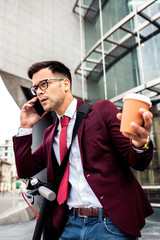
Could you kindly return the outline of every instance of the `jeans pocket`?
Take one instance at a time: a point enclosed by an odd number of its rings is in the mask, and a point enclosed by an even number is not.
[[[103,222],[106,229],[109,233],[113,235],[119,237],[117,236],[121,237],[127,237],[128,235],[124,232],[112,222],[110,218],[104,218],[104,222]],[[124,238],[126,239],[128,238]]]

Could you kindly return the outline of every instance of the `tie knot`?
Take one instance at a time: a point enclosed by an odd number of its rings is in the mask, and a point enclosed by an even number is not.
[[[63,129],[64,126],[68,126],[68,125],[70,118],[66,116],[65,117],[61,117],[60,120],[61,126]]]

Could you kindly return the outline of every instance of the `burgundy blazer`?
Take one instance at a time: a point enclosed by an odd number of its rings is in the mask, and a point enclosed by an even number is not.
[[[133,236],[141,236],[140,231],[145,223],[145,218],[153,213],[152,208],[143,190],[132,172],[131,168],[142,171],[147,168],[152,158],[153,152],[153,147],[152,143],[149,150],[143,153],[137,153],[132,147],[129,139],[125,138],[120,132],[120,122],[115,115],[120,111],[111,102],[107,100],[102,101],[97,101],[92,107],[87,119],[83,120],[78,131],[78,137],[83,168],[84,170],[84,175],[87,181],[108,215],[119,228],[125,232]],[[26,178],[34,175],[43,169],[47,167],[47,176],[48,182],[53,182],[56,169],[53,167],[56,160],[53,151],[53,144],[55,133],[56,122],[45,130],[42,145],[32,154],[31,150],[32,140],[32,135],[18,137],[14,137],[14,147],[16,163],[18,175],[21,178]],[[63,204],[61,207],[57,206],[54,210],[53,224],[56,228],[60,228],[62,225],[64,212],[63,211]],[[78,99],[78,107],[84,102]]]

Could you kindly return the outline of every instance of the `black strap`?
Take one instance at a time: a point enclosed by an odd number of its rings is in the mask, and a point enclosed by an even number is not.
[[[81,123],[83,119],[87,118],[89,112],[91,108],[94,103],[95,102],[85,102],[78,108],[77,115],[73,131],[72,138],[70,146],[67,151],[67,152],[64,157],[61,164],[58,169],[53,186],[53,190],[57,193],[61,182],[66,168],[69,160],[69,156],[71,148],[71,146],[75,137],[77,133]]]
[[[77,116],[74,127],[73,132],[71,144],[72,144],[73,140],[76,135],[82,120],[86,118],[87,118],[89,112],[91,108],[94,103],[95,102],[86,102],[82,104],[79,108],[77,112]]]

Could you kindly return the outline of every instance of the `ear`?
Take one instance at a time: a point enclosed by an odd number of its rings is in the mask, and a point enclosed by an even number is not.
[[[71,90],[70,89],[70,80],[66,78],[64,80],[64,85],[65,89],[64,87],[65,91]]]

